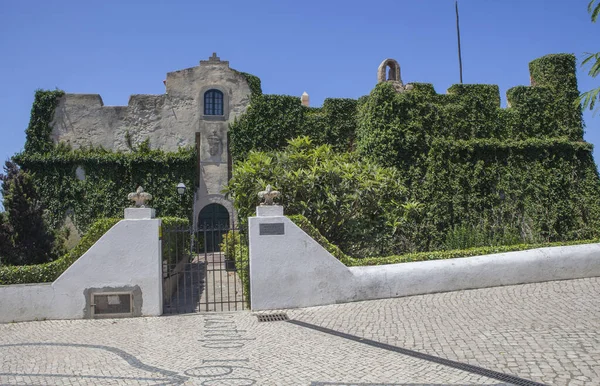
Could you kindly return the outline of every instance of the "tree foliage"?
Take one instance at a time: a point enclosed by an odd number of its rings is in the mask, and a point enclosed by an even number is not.
[[[288,142],[288,146],[283,151],[269,152],[250,151],[246,161],[236,163],[233,176],[227,187],[228,192],[233,198],[240,220],[251,216],[259,200],[257,193],[263,190],[268,183],[282,192],[280,201],[284,206],[287,214],[301,214],[307,217],[319,230],[322,234],[352,254],[371,253],[370,249],[378,250],[377,237],[387,234],[389,230],[387,214],[392,213],[389,209],[396,202],[404,203],[407,191],[398,181],[397,172],[393,169],[380,167],[371,162],[359,160],[354,153],[337,153],[328,145],[316,145],[307,137],[299,137]]]
[[[597,102],[600,102],[600,87],[588,91],[583,93],[582,93],[576,102],[582,104],[584,109],[589,108],[590,110],[594,110]],[[600,51],[595,53],[587,53],[581,64],[582,66],[591,65],[588,74],[592,77],[597,77],[600,73]],[[600,0],[591,0],[588,5],[588,11],[591,17],[591,21],[595,23],[600,13]]]
[[[5,163],[4,174],[0,174],[1,186],[0,190],[4,200],[5,213],[0,217],[0,258],[5,265],[21,265],[42,263],[54,260],[60,253],[61,239],[57,240],[56,234],[48,229],[44,214],[44,206],[35,187],[31,174],[19,168],[15,162],[9,160]]]

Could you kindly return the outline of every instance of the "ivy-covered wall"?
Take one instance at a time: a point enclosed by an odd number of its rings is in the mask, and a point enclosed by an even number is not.
[[[15,159],[21,167],[33,173],[35,182],[47,210],[50,225],[55,228],[62,226],[67,215],[71,217],[80,233],[84,233],[96,219],[104,217],[122,217],[123,208],[133,205],[127,199],[127,195],[140,186],[153,195],[151,206],[157,210],[157,216],[169,216],[191,218],[194,192],[198,176],[196,151],[192,148],[183,148],[176,152],[166,152],[151,149],[143,144],[130,152],[118,152],[108,151],[101,148],[79,149],[74,150],[61,144],[55,146],[50,139],[51,124],[58,99],[63,95],[63,91],[48,91],[36,90],[29,126],[26,131],[27,138],[24,152],[16,155]],[[180,197],[176,191],[176,185],[180,182],[184,182],[188,188],[184,196]]]
[[[299,97],[262,94],[260,78],[242,72],[252,91],[249,108],[230,127],[230,151],[235,162],[246,159],[250,150],[265,151],[280,150],[293,138],[307,134],[315,144],[330,144],[336,152],[355,152],[359,157],[398,170],[399,182],[408,189],[408,200],[423,204],[424,211],[414,238],[423,243],[417,249],[438,248],[456,227],[484,229],[488,233],[514,231],[522,240],[545,241],[590,238],[598,235],[600,212],[600,183],[589,145],[583,141],[581,110],[572,103],[578,95],[574,55],[558,54],[536,59],[529,64],[532,86],[517,86],[507,92],[509,108],[501,108],[499,89],[494,85],[454,85],[444,94],[437,94],[430,83],[412,83],[413,89],[399,94],[389,83],[378,84],[369,95],[358,99],[326,99],[321,108],[302,107]],[[34,173],[54,226],[60,225],[69,212],[82,232],[98,217],[118,216],[127,202],[126,195],[140,185],[155,196],[152,204],[160,216],[188,217],[192,211],[193,189],[197,184],[196,154],[192,148],[170,153],[140,147],[131,152],[123,153],[92,149],[73,150],[53,145],[49,138],[51,117],[62,91],[37,91],[24,152],[16,157],[21,166]],[[190,188],[181,201],[174,188],[181,180]],[[85,171],[85,180],[75,176],[78,168]]]
[[[244,160],[249,150],[279,150],[285,146],[288,139],[307,134],[317,143],[328,143],[338,151],[356,151],[361,158],[399,170],[400,181],[409,191],[409,200],[423,204],[424,211],[418,228],[410,238],[419,241],[418,250],[432,250],[444,247],[453,234],[477,229],[490,238],[528,242],[542,242],[591,238],[600,235],[600,182],[592,154],[592,145],[584,142],[581,109],[574,104],[578,95],[575,56],[568,54],[554,54],[530,62],[531,86],[515,86],[507,92],[508,108],[501,108],[499,88],[495,85],[465,84],[451,86],[445,94],[437,94],[431,84],[414,82],[411,90],[398,94],[391,83],[379,83],[369,95],[358,100],[327,100],[320,109],[302,107],[299,98],[275,95],[263,95],[253,99],[250,108],[231,128],[231,145],[235,159]]]
[[[357,147],[362,156],[384,165],[397,167],[403,175],[404,182],[412,193],[412,198],[424,203],[427,210],[428,233],[430,248],[456,225],[482,228],[491,231],[510,228],[527,241],[569,240],[594,237],[600,229],[600,183],[591,153],[593,146],[584,142],[581,111],[574,103],[578,95],[575,73],[575,59],[573,55],[562,54],[545,56],[529,63],[533,87],[517,86],[507,92],[509,108],[501,109],[498,87],[493,85],[453,85],[445,95],[437,95],[429,84],[416,84],[414,90],[399,94],[387,83],[377,85],[360,111],[357,132]]]
[[[310,136],[317,144],[330,144],[337,150],[344,151],[351,150],[354,146],[356,127],[356,118],[358,102],[352,99],[338,98],[327,98],[321,108],[311,108],[302,105],[299,97],[283,95],[259,94],[253,94],[249,108],[240,118],[230,126],[230,147],[233,160],[244,160],[250,150],[264,151],[280,149],[286,146],[289,139],[305,135]]]

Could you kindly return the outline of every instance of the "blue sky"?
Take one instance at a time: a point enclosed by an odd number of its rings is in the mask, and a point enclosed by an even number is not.
[[[58,88],[72,93],[100,93],[106,105],[126,105],[130,94],[161,94],[164,90],[162,82],[167,72],[195,66],[215,51],[235,69],[260,76],[264,93],[300,95],[307,90],[313,106],[319,106],[327,96],[356,98],[369,93],[376,83],[376,68],[385,57],[399,60],[403,82],[431,82],[440,94],[459,80],[456,41],[454,0],[304,1],[271,0],[117,1],[108,0],[91,2],[78,0],[48,1],[2,0],[0,4],[0,71],[4,78],[0,98],[0,157],[2,162],[23,148],[34,90]],[[587,11],[588,0],[459,0],[464,76],[464,83],[499,84],[503,105],[507,88],[529,84],[528,62],[549,53],[574,53],[580,59],[585,52],[600,51],[600,23],[592,24]],[[596,145],[595,156],[600,156],[600,116],[585,112],[586,140]],[[578,68],[580,91],[598,87],[600,80],[588,78],[586,69]]]

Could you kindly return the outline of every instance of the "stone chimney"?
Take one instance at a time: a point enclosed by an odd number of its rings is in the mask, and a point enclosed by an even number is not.
[[[301,97],[301,102],[303,106],[309,107],[310,104],[309,99],[309,95],[305,92],[304,91]]]

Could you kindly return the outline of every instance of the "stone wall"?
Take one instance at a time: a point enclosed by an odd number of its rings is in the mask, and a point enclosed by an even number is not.
[[[90,318],[92,313],[92,294],[129,292],[133,294],[133,316],[162,315],[163,288],[161,246],[159,237],[160,219],[134,219],[131,213],[126,213],[126,219],[119,222],[104,235],[82,256],[52,283],[30,284],[0,286],[0,323],[6,322],[51,319],[71,319]],[[150,209],[137,209],[129,208],[128,211],[143,212]]]
[[[266,213],[263,206],[255,217],[249,218],[251,308],[260,310],[305,307],[374,299],[388,298],[489,287],[600,276],[600,244],[591,244],[537,249],[473,257],[362,267],[347,267],[281,213]],[[271,232],[275,228],[284,232]]]
[[[227,148],[226,134],[229,123],[245,111],[249,103],[250,89],[244,76],[234,70],[230,69],[227,61],[221,61],[213,56],[210,60],[202,61],[199,66],[169,73],[166,79],[166,94],[158,95],[132,95],[127,106],[105,106],[99,94],[78,94],[66,93],[61,99],[54,115],[52,139],[55,143],[62,142],[68,143],[75,148],[90,146],[101,146],[106,149],[125,151],[129,150],[125,134],[129,132],[134,146],[149,138],[151,147],[168,151],[175,151],[182,146],[194,146],[198,131],[204,139],[215,132],[222,139],[223,149]],[[215,121],[206,119],[203,113],[203,92],[213,88],[221,90],[225,95],[225,114],[223,118]]]

